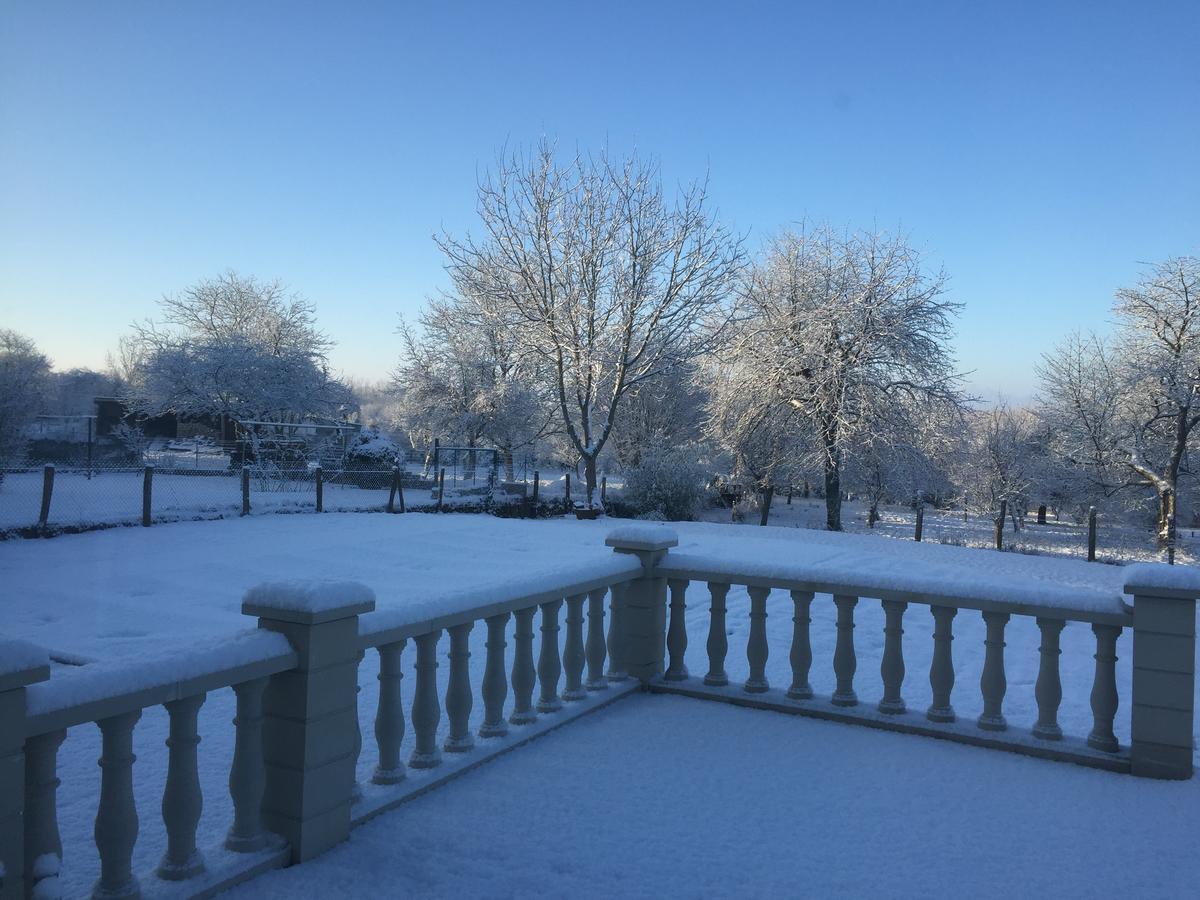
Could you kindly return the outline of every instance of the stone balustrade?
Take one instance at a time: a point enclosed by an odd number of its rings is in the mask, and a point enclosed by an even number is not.
[[[932,580],[923,592],[911,572],[897,590],[849,570],[843,579],[795,565],[674,554],[675,534],[658,526],[629,526],[608,535],[615,554],[549,584],[502,586],[491,593],[376,611],[373,592],[357,584],[265,584],[249,591],[242,606],[259,627],[206,648],[134,665],[96,664],[51,677],[45,652],[16,641],[0,644],[0,897],[54,896],[63,848],[57,821],[57,757],[69,728],[95,722],[103,741],[95,839],[101,864],[95,897],[138,897],[141,893],[205,896],[274,866],[303,863],[344,839],[356,825],[504,751],[635,690],[669,692],[932,736],[1166,779],[1191,776],[1197,574],[1179,567],[1135,566],[1125,572],[1126,600],[1102,603],[1005,602],[967,585],[954,597]],[[235,740],[229,783],[234,819],[220,848],[196,846],[204,790],[198,774],[198,715],[208,693],[227,686],[236,695]],[[161,803],[166,852],[152,872],[133,871],[133,852],[142,823],[134,798],[133,733],[144,710],[158,704],[169,716],[166,782]],[[1087,736],[1064,735],[1057,718],[1062,696],[1060,635],[1067,622],[1085,622],[1094,633],[1093,724]],[[1013,616],[1032,616],[1039,633],[1036,721],[1021,729],[1006,717],[1005,630]],[[954,627],[965,615],[981,615],[985,629],[979,718],[964,723],[955,711]],[[926,710],[911,710],[905,699],[904,622],[918,607],[929,608],[933,642],[929,678],[932,701]],[[884,630],[878,697],[858,673],[854,615],[867,598],[882,603]],[[378,698],[373,731],[378,761],[366,782],[355,779],[363,741],[358,708],[360,661],[371,652],[378,654]],[[776,686],[767,679],[771,648],[767,604],[772,591],[786,591],[790,602],[789,683]],[[708,597],[707,672],[692,673],[685,663],[688,595],[699,581]],[[727,672],[730,589],[747,588],[746,680],[734,685]],[[1132,632],[1133,672],[1129,747],[1116,740],[1118,640],[1126,628]],[[831,660],[814,659],[810,630],[813,608],[828,598],[837,624]],[[471,636],[479,627],[485,655],[478,697],[472,681]],[[831,665],[834,691],[821,697],[809,683],[813,665]],[[407,717],[403,684],[406,665],[414,677]],[[439,683],[439,648],[445,648],[448,671]],[[402,758],[409,726],[412,752]]]

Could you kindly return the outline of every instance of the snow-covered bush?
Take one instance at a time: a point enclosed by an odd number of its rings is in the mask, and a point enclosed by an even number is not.
[[[400,449],[394,441],[375,426],[368,426],[360,431],[353,444],[348,447],[346,454],[347,468],[366,470],[376,470],[389,469],[398,464],[400,457]]]
[[[704,492],[705,472],[696,460],[694,450],[686,448],[656,448],[643,454],[639,465],[626,471],[624,499],[636,507],[641,518],[671,521],[691,520]]]

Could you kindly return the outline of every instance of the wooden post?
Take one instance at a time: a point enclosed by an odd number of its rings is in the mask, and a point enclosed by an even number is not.
[[[1002,499],[1000,505],[999,515],[995,521],[995,549],[1002,550],[1004,520],[1007,513],[1007,499]]]
[[[1087,557],[1088,561],[1095,561],[1096,555],[1097,519],[1097,512],[1095,506],[1089,507],[1088,522],[1088,550]]]
[[[89,481],[92,477],[93,459],[93,428],[94,418],[89,416],[87,420],[87,477]]]
[[[323,467],[317,466],[314,472],[315,478],[316,500],[316,512],[320,513],[323,512]]]
[[[400,513],[406,513],[406,508],[403,490],[402,475],[402,471],[398,468],[396,472],[396,482],[395,482],[398,504]]]
[[[923,534],[923,516],[924,506],[923,502],[918,502],[916,513],[915,531],[914,540],[921,543]]]
[[[534,475],[532,496],[530,514],[530,518],[536,518],[540,484],[540,472],[535,470]]]
[[[571,501],[571,477],[569,472],[565,474],[565,499],[567,504],[569,505]]]
[[[433,463],[433,470],[435,479],[440,469],[440,439],[434,438]]]
[[[601,480],[600,497],[602,505],[606,499],[606,495],[607,477],[603,476]]]
[[[399,468],[393,467],[388,499],[386,509],[389,514],[395,512],[395,501],[400,477]],[[439,510],[441,500],[439,491]]]
[[[1037,514],[1037,525],[1045,525],[1047,522],[1047,508],[1045,504],[1038,505]]]
[[[245,516],[250,513],[250,473],[248,467],[243,467],[241,473],[242,510],[241,515]]]
[[[441,512],[443,507],[444,486],[445,474],[445,469],[443,468],[439,470],[438,477],[438,492],[436,508],[437,512]]]
[[[38,523],[40,527],[46,527],[49,515],[54,484],[55,468],[53,464],[48,464],[44,466],[43,475],[43,485],[41,505]]]
[[[152,519],[152,485],[154,466],[146,466],[144,470],[144,474],[142,498],[142,523],[143,527],[150,527]]]

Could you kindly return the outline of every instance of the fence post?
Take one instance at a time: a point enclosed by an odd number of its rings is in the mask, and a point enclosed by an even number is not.
[[[55,466],[52,464],[46,464],[43,470],[43,486],[40,511],[38,525],[43,528],[47,526],[52,498],[55,474]]]
[[[1087,557],[1088,561],[1095,561],[1096,555],[1097,531],[1097,512],[1095,506],[1089,507],[1088,522],[1088,548]]]
[[[1047,506],[1044,504],[1039,504],[1037,511],[1037,525],[1047,525]]]
[[[243,614],[258,617],[258,627],[285,635],[298,655],[297,668],[272,676],[263,695],[262,741],[266,778],[261,814],[266,827],[289,841],[292,864],[304,862],[349,837],[350,814],[357,756],[358,726],[357,700],[359,645],[358,616],[375,608],[374,592],[359,583],[304,583],[262,584],[248,591],[241,606]]]
[[[246,517],[250,512],[250,473],[248,467],[243,467],[241,471],[241,483],[242,505],[241,515]]]
[[[995,530],[994,537],[995,549],[1002,550],[1004,521],[1007,513],[1007,499],[1002,499],[1000,503],[999,515],[995,522]]]
[[[625,526],[609,533],[605,541],[615,552],[635,555],[642,565],[643,575],[626,585],[622,609],[623,633],[619,638],[623,644],[626,671],[645,685],[665,672],[667,618],[666,613],[666,578],[653,573],[655,567],[679,540],[673,529],[657,526]]]
[[[403,470],[400,468],[396,468],[395,482],[399,511],[402,514],[406,512],[406,507],[403,486]]]
[[[319,513],[323,512],[323,468],[319,466],[315,469],[316,507],[316,512]]]
[[[443,503],[444,491],[445,469],[443,468],[438,471],[438,487],[436,507],[436,511],[440,513],[442,511]]]
[[[1123,590],[1133,597],[1133,668],[1130,764],[1134,775],[1166,779],[1187,779],[1193,773],[1193,729],[1195,678],[1195,622],[1196,600],[1200,595],[1200,577],[1189,571],[1160,564],[1136,564],[1128,568]]]
[[[917,506],[914,538],[915,542],[921,542],[923,534],[923,523],[924,503],[919,501]]]
[[[602,475],[601,481],[600,494],[601,504],[603,504],[606,500],[607,477]]]
[[[142,523],[143,527],[150,527],[152,520],[152,486],[154,467],[151,465],[147,465],[144,470],[142,497]]]
[[[530,518],[536,518],[540,485],[540,472],[535,469],[534,473],[532,497],[530,509]]]
[[[93,417],[87,417],[87,479],[91,480],[93,472],[93,431],[94,421]]]
[[[395,512],[395,500],[399,484],[400,474],[398,467],[393,467],[391,481],[389,489],[389,495],[386,507],[386,511],[390,514]]]
[[[569,505],[571,501],[571,477],[568,471],[565,475],[565,502]]]
[[[26,685],[49,679],[49,661],[45,650],[23,641],[0,641],[0,702],[0,869],[4,873],[0,885],[0,898],[22,900],[32,892],[34,872],[25,870],[25,752]]]

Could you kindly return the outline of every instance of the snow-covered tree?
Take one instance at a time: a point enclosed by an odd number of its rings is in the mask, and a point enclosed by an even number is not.
[[[1024,515],[1042,470],[1037,453],[1037,421],[1028,411],[1011,407],[1003,400],[989,409],[976,413],[967,419],[971,428],[969,452],[967,456],[969,479],[963,486],[967,504],[980,512],[998,515],[1003,501],[1016,531],[1023,527]]]
[[[445,235],[440,241],[457,294],[474,301],[538,360],[557,411],[559,426],[583,464],[589,504],[595,495],[597,460],[613,432],[623,400],[643,383],[669,374],[710,348],[715,330],[706,326],[719,315],[743,263],[740,244],[709,213],[704,184],[685,186],[673,200],[665,196],[656,165],[633,156],[623,161],[579,156],[562,160],[545,140],[530,152],[500,158],[496,170],[479,184],[477,207],[484,234],[460,239]]]
[[[1189,454],[1195,444],[1200,410],[1200,257],[1176,257],[1150,267],[1133,287],[1118,291],[1114,308],[1118,326],[1112,338],[1075,334],[1043,359],[1039,366],[1041,414],[1057,451],[1073,464],[1088,471],[1097,487],[1108,494],[1130,487],[1152,490],[1157,501],[1157,531],[1159,542],[1166,543],[1179,477],[1188,472]]]
[[[513,452],[530,445],[547,432],[553,414],[541,393],[536,375],[536,360],[523,351],[501,322],[482,314],[479,305],[461,298],[446,296],[430,300],[421,314],[418,331],[402,321],[400,332],[403,343],[403,357],[392,378],[402,425],[411,433],[452,440],[470,448],[486,443],[502,452],[506,479],[513,479]]]
[[[708,395],[700,380],[697,366],[685,365],[666,377],[641,382],[622,402],[611,440],[611,448],[623,470],[639,466],[643,455],[654,448],[677,448],[695,444],[703,435]]]
[[[749,427],[778,417],[778,408],[790,409],[812,462],[824,473],[827,528],[841,530],[842,468],[848,456],[886,432],[899,410],[908,411],[910,421],[920,409],[942,415],[960,408],[964,402],[950,347],[952,321],[959,305],[944,299],[945,277],[924,271],[919,253],[902,238],[876,233],[839,235],[827,227],[785,232],[770,245],[764,259],[754,266],[742,290],[736,335],[726,356],[735,360],[748,387],[743,393],[761,409],[743,416]]]
[[[29,338],[9,329],[0,329],[0,464],[9,462],[20,453],[25,443],[24,431],[39,412],[48,384],[50,363]]]
[[[133,355],[141,360],[135,404],[149,413],[171,412],[188,415],[225,415],[240,419],[265,419],[293,422],[315,417],[340,418],[356,407],[353,395],[330,371],[327,358],[333,342],[316,328],[314,305],[294,294],[289,294],[283,285],[227,272],[216,278],[204,280],[177,295],[162,298],[162,321],[136,325],[137,353]]]

